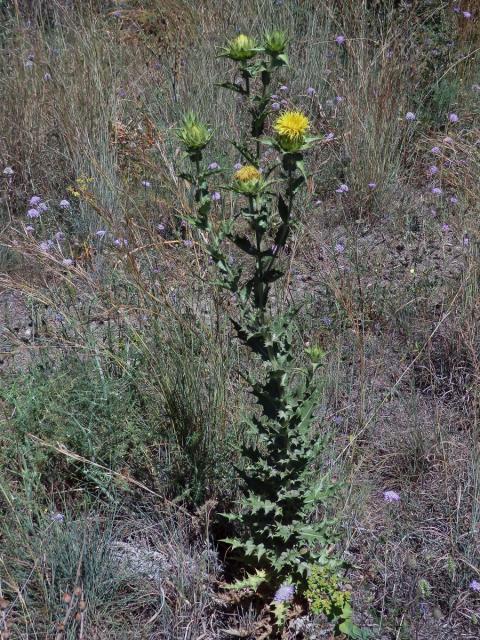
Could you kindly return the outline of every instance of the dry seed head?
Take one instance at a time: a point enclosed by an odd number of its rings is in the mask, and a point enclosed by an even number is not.
[[[69,603],[71,602],[72,598],[72,596],[68,593],[64,593],[62,598],[64,603],[68,604]]]

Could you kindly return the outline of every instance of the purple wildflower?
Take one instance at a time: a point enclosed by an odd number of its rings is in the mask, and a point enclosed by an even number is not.
[[[368,187],[373,190],[377,187],[377,184],[374,182],[370,182],[369,184],[368,182]]]
[[[346,39],[344,35],[338,35],[337,37],[336,35],[335,41],[338,45],[342,45],[345,43]]]
[[[72,265],[73,264],[73,260],[69,258],[66,258],[62,260],[62,265],[67,267]]]
[[[314,203],[315,206],[320,206],[322,203],[323,202],[319,199],[317,199]]]
[[[28,233],[33,233],[34,231],[34,227],[32,225],[28,225],[25,227],[25,231]]]
[[[441,151],[440,147],[436,146],[435,146],[431,148],[431,153],[437,155],[441,153]]]
[[[430,166],[428,170],[429,175],[433,176],[433,175],[437,174],[439,170],[438,167],[433,165],[434,166]]]
[[[212,193],[211,197],[212,201],[217,202],[221,200],[221,194],[217,191],[216,191]]]
[[[336,193],[345,193],[349,191],[349,187],[345,184],[340,184],[338,188],[336,189]]]
[[[209,164],[208,167],[209,170],[215,170],[219,169],[219,164],[217,162],[213,162]]]
[[[454,140],[449,136],[448,136],[444,138],[443,141],[446,144],[453,144]]]
[[[242,168],[243,164],[239,162],[235,164],[233,168],[238,171],[238,170]]]
[[[118,238],[114,240],[114,244],[118,247],[124,246],[124,247],[128,246],[128,240],[124,238]]]
[[[286,85],[282,85],[279,87],[279,91],[286,92],[290,91],[289,90],[289,87]]]
[[[451,196],[450,199],[450,203],[453,204],[458,204],[459,201],[457,197],[455,196]]]
[[[270,97],[271,100],[274,101],[279,100],[279,96],[276,94],[272,94]]]
[[[443,192],[441,188],[439,187],[434,187],[431,189],[431,193],[435,195],[441,195]]]
[[[61,231],[57,231],[54,236],[55,240],[60,241],[64,239],[65,238],[65,234]]]
[[[107,232],[106,231],[106,230],[98,230],[95,235],[100,238],[103,239]]]
[[[280,102],[281,106],[287,107],[288,105],[288,101],[284,99],[283,98]]]
[[[50,520],[53,522],[62,523],[65,519],[65,518],[64,514],[60,513],[61,512],[51,513]],[[57,314],[58,317],[59,315],[61,319],[58,321],[63,321],[63,317],[61,314]]]
[[[334,133],[330,132],[329,133],[325,135],[325,141],[330,141],[334,139]]]
[[[30,198],[29,204],[33,206],[34,206],[38,205],[41,201],[41,197],[35,195]]]
[[[345,245],[342,243],[340,242],[335,245],[335,251],[338,253],[343,253],[345,250]]]
[[[59,204],[60,208],[64,209],[68,209],[71,206],[69,201],[65,199],[62,199]]]
[[[193,245],[193,241],[191,240],[184,240],[183,243],[185,247],[191,248]]]
[[[32,208],[27,211],[27,216],[32,219],[40,217],[40,213],[37,208]]]
[[[336,96],[335,98],[335,102],[338,104],[342,102],[343,102],[344,98],[345,97],[340,96]]]
[[[52,78],[51,74],[47,72],[46,72],[43,77],[45,82],[46,80],[47,82],[51,80]]]
[[[292,600],[295,594],[295,586],[290,584],[286,584],[281,586],[276,592],[273,598],[274,602],[288,602]]]
[[[472,580],[469,585],[469,588],[474,591],[479,592],[480,592],[480,582],[476,580]]]
[[[400,495],[394,491],[390,490],[386,491],[384,491],[383,496],[385,502],[390,503],[395,503],[400,501]]]
[[[461,11],[459,6],[454,6],[452,9],[452,11],[458,14],[461,12],[459,11]]]
[[[463,12],[463,17],[467,19],[470,19],[472,16],[471,12],[467,11],[463,11],[462,14]]]
[[[409,111],[405,114],[405,118],[406,120],[411,122],[416,120],[416,116],[415,113]]]
[[[271,106],[271,108],[273,111],[277,111],[281,109],[281,106],[279,102],[273,102]]]
[[[308,87],[306,91],[306,94],[310,97],[314,97],[316,93],[316,92],[315,88],[311,87]]]
[[[457,114],[455,113],[450,113],[449,115],[449,119],[450,123],[457,123],[459,120],[459,118]]]
[[[160,233],[161,233],[165,231],[165,225],[162,223],[160,223],[156,225],[156,230]]]
[[[47,241],[42,241],[39,245],[40,250],[43,252],[48,252],[51,248],[53,246],[53,242],[50,240],[45,240]]]
[[[48,206],[47,203],[43,202],[39,202],[37,209],[38,208],[40,212],[44,212],[48,210]]]
[[[469,239],[467,235],[465,235],[463,239],[463,244],[464,246],[468,246],[469,244]]]
[[[442,226],[442,231],[444,232],[448,232],[450,230],[450,226],[446,223],[445,222]]]
[[[13,175],[14,173],[12,167],[8,166],[4,168],[3,173],[4,175],[9,176]]]
[[[151,186],[151,182],[145,179],[146,180],[142,180],[141,184],[146,188],[150,188]]]

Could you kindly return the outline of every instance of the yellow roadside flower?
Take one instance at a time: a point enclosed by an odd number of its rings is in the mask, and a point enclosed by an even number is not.
[[[234,186],[236,191],[249,195],[252,195],[258,192],[262,184],[262,177],[260,172],[254,165],[245,165],[234,174]]]
[[[288,143],[287,146],[296,145],[300,146],[302,143],[306,133],[310,127],[310,123],[306,115],[300,111],[285,111],[282,115],[278,117],[273,126],[274,130],[278,136],[280,143],[284,142]]]
[[[260,179],[261,175],[258,169],[252,165],[246,165],[239,169],[234,175],[236,180],[242,182],[246,182],[252,180],[256,180]]]

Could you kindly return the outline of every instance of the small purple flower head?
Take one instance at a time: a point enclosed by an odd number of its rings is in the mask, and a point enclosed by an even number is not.
[[[318,200],[315,200],[314,205],[318,207],[319,206],[323,203],[322,202],[320,199],[316,199]]]
[[[314,97],[316,93],[316,92],[315,88],[311,87],[308,87],[306,91],[306,94],[310,97]]]
[[[368,182],[368,187],[373,190],[376,189],[377,185],[375,182],[370,182],[369,184]]]
[[[450,203],[455,205],[456,203],[457,205],[459,201],[457,197],[455,196],[451,196],[450,199]]]
[[[288,101],[284,99],[283,98],[280,102],[280,105],[284,107],[287,107],[288,105]]]
[[[26,233],[33,233],[34,231],[34,227],[31,225],[27,225],[25,228]]]
[[[51,80],[52,78],[51,74],[47,72],[46,72],[43,77],[45,82],[46,80],[47,82]]]
[[[340,184],[338,188],[336,189],[336,193],[341,193],[339,194],[345,193],[349,191],[349,187],[345,184]]]
[[[118,247],[124,247],[128,246],[128,240],[124,238],[118,238],[114,240],[114,244]]]
[[[233,168],[237,171],[242,168],[243,164],[239,162],[235,164]]]
[[[68,267],[72,265],[73,264],[73,260],[69,258],[66,258],[62,260],[62,265],[66,267]]]
[[[69,201],[65,199],[62,199],[59,204],[60,208],[65,209],[69,209],[70,207],[71,206]]]
[[[436,146],[435,146],[431,148],[431,153],[435,155],[437,155],[441,153],[441,151],[440,147]]]
[[[27,212],[27,216],[32,219],[41,217],[40,216],[40,212],[35,208],[30,208]]]
[[[437,174],[439,170],[437,166],[431,165],[428,170],[429,175],[433,176],[433,175]]]
[[[468,246],[469,244],[469,239],[467,235],[465,235],[463,239],[463,244],[464,246]]]
[[[336,96],[335,99],[335,103],[339,104],[340,103],[344,101],[344,97],[342,96]]]
[[[184,240],[183,243],[184,246],[188,248],[191,248],[193,245],[193,241],[191,240]]]
[[[163,233],[165,230],[165,225],[162,223],[160,223],[156,225],[156,229],[159,233]]]
[[[464,18],[469,19],[473,16],[472,15],[471,12],[467,11],[463,11],[462,13]]]
[[[47,203],[43,202],[40,202],[37,207],[40,212],[44,212],[48,210],[48,206]]]
[[[141,183],[143,187],[148,188],[152,187],[151,186],[151,182],[145,179],[141,181]]]
[[[343,253],[345,250],[345,245],[342,243],[340,242],[335,245],[335,251],[338,253]]]
[[[41,197],[35,195],[30,198],[29,204],[33,206],[34,206],[38,205],[41,201]]]
[[[410,122],[411,122],[416,120],[416,116],[415,113],[408,111],[405,115],[405,119]]]
[[[434,187],[431,189],[431,193],[435,195],[442,195],[443,192],[441,188],[439,187]]]
[[[385,502],[390,503],[396,503],[400,501],[400,495],[394,491],[390,490],[386,491],[384,491],[383,496]]]
[[[324,139],[326,140],[324,141],[330,141],[334,139],[334,133],[330,132],[326,134]]]
[[[216,170],[220,168],[219,164],[217,162],[213,162],[209,164],[208,167],[209,170]]]
[[[281,108],[281,106],[279,102],[273,102],[271,106],[271,109],[274,111],[279,111]]]
[[[476,592],[480,592],[480,582],[476,580],[472,580],[469,585],[469,588],[474,591]]]
[[[216,191],[212,193],[211,197],[212,201],[217,202],[221,200],[221,194],[217,191]]]
[[[453,144],[454,140],[449,136],[448,136],[444,138],[443,141],[446,144]]]
[[[272,94],[270,97],[271,100],[274,101],[279,100],[279,96],[276,94]]]
[[[287,93],[289,91],[289,87],[286,85],[282,85],[279,87],[279,91]]]
[[[458,14],[459,14],[461,10],[459,6],[454,6],[452,9],[452,11]]]
[[[295,594],[295,586],[290,584],[286,584],[281,586],[276,592],[273,598],[274,602],[288,602],[292,601]]]
[[[54,236],[55,240],[60,241],[64,239],[65,238],[65,234],[61,231],[57,231]]]
[[[65,518],[64,514],[60,513],[61,512],[51,513],[50,519],[52,522],[56,522],[59,523],[64,522]],[[61,317],[60,321],[63,321],[63,317],[60,313],[56,315]]]
[[[446,233],[447,232],[450,230],[450,226],[446,223],[445,222],[442,226],[442,231]]]
[[[455,113],[450,113],[449,115],[449,119],[450,123],[457,123],[459,120],[459,118],[457,114]]]
[[[345,43],[346,39],[344,35],[337,35],[335,39],[336,44],[341,45],[342,45]]]
[[[49,251],[53,245],[53,242],[50,240],[45,240],[47,241],[42,241],[39,245],[39,247],[41,251],[46,253],[49,252]]]
[[[4,175],[8,176],[12,176],[14,173],[13,168],[9,166],[8,166],[4,168],[3,173]]]
[[[106,230],[97,230],[95,235],[101,239],[103,239],[107,233]]]

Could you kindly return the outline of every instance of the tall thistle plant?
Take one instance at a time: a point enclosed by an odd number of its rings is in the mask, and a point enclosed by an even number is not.
[[[226,515],[238,525],[238,537],[227,540],[252,572],[236,586],[250,586],[270,596],[277,621],[285,617],[291,600],[305,594],[312,568],[320,566],[334,574],[339,564],[330,554],[335,542],[334,521],[326,516],[337,488],[327,476],[314,479],[311,464],[320,459],[326,440],[319,434],[312,435],[312,416],[316,403],[318,385],[315,374],[321,360],[321,350],[314,348],[307,353],[308,364],[301,368],[294,361],[292,338],[295,308],[274,314],[269,303],[272,284],[285,274],[278,260],[298,218],[294,200],[306,181],[304,154],[319,139],[309,136],[309,119],[300,110],[286,110],[275,115],[270,106],[270,86],[275,73],[288,63],[286,52],[287,39],[282,31],[267,34],[261,46],[248,36],[240,35],[227,44],[220,55],[238,64],[233,82],[225,82],[221,86],[239,95],[251,117],[251,129],[244,139],[232,143],[245,161],[223,189],[234,193],[235,214],[221,221],[213,211],[209,181],[216,173],[224,175],[220,167],[205,162],[204,153],[213,132],[193,114],[186,115],[178,135],[191,162],[192,171],[180,175],[192,185],[196,212],[189,222],[198,229],[220,276],[217,284],[236,296],[237,312],[231,319],[238,338],[262,364],[261,374],[243,373],[260,408],[247,420],[248,436],[243,447],[244,463],[239,473],[243,481],[243,496],[239,513]],[[267,170],[260,170],[260,160],[266,147],[276,150],[277,161]],[[244,254],[244,259],[233,262],[228,259],[225,248],[231,242]]]

